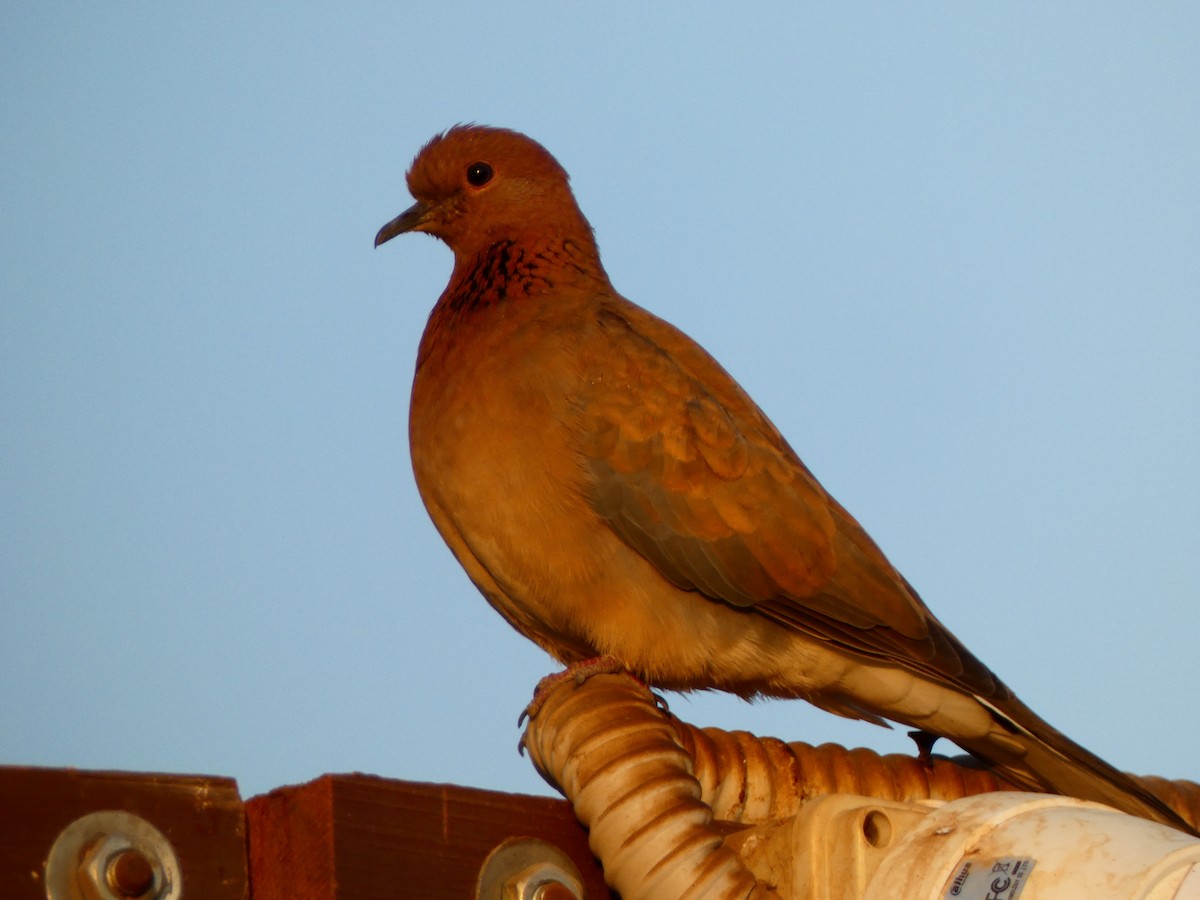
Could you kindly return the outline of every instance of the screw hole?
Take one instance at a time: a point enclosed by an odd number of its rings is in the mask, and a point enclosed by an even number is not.
[[[892,827],[889,817],[880,810],[871,810],[864,817],[862,827],[864,838],[870,846],[878,848],[887,846],[892,840]]]

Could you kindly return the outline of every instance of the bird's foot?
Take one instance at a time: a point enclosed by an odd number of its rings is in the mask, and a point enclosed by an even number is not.
[[[565,681],[570,680],[578,687],[591,677],[602,674],[630,674],[622,662],[611,656],[601,656],[573,662],[561,671],[542,678],[535,688],[533,698],[529,704],[521,713],[518,720],[518,727],[527,720],[536,716],[551,690]]]
[[[932,749],[941,736],[926,731],[914,730],[907,733],[917,746],[917,761],[926,766],[933,766]]]

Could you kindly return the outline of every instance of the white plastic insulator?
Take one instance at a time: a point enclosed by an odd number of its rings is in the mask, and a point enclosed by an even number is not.
[[[898,897],[937,900],[981,900],[987,897],[1053,900],[1068,898],[1105,898],[1109,900],[1200,900],[1200,840],[1179,831],[1096,804],[1059,796],[1025,793],[993,793],[957,800],[930,811],[918,824],[895,843],[876,870],[862,896],[863,900],[894,900]],[[1027,861],[1026,877],[1016,886],[1009,876],[1021,860]]]

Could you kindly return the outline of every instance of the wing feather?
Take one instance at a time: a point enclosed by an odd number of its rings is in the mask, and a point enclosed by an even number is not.
[[[631,304],[602,309],[590,357],[580,360],[586,386],[575,399],[580,450],[593,509],[626,542],[675,585],[739,607],[750,607],[786,626],[836,644],[853,653],[894,664],[984,696],[1009,696],[1008,691],[938,622],[855,520],[825,492],[771,423],[719,365],[695,343],[668,324]]]

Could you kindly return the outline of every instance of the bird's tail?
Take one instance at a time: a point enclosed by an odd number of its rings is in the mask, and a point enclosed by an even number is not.
[[[1167,825],[1196,836],[1200,836],[1196,823],[1189,821],[1134,776],[1122,772],[1073,741],[1043,720],[1013,696],[999,704],[980,698],[976,699],[992,711],[997,726],[983,742],[967,741],[962,746],[992,767],[1007,780],[1026,789],[1046,791],[1105,804],[1127,813]]]

